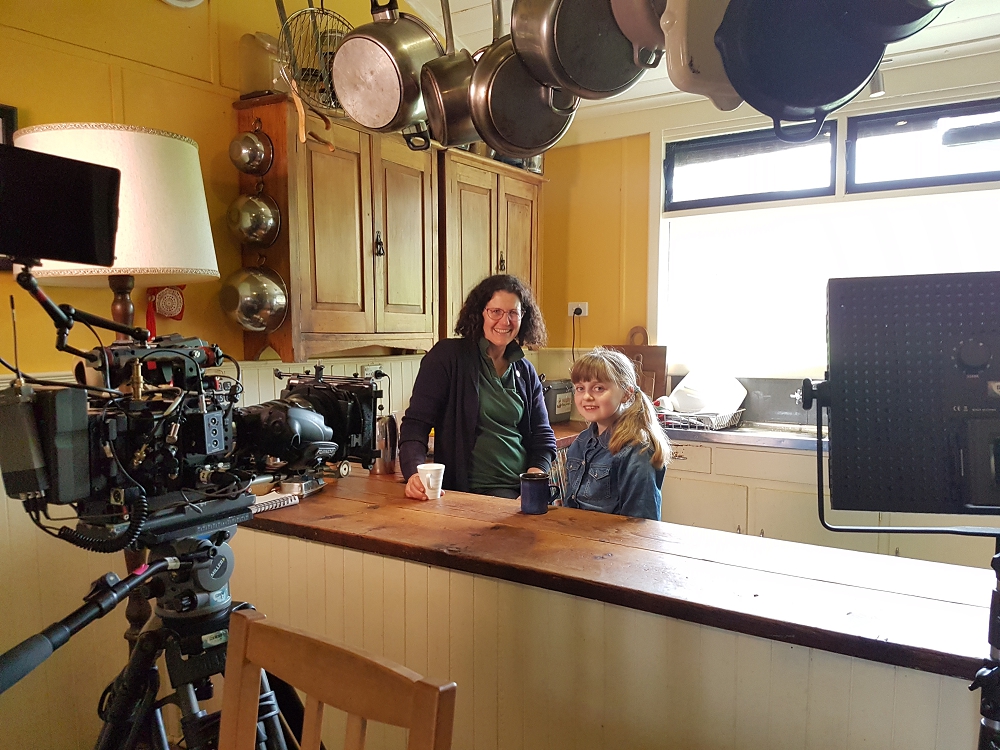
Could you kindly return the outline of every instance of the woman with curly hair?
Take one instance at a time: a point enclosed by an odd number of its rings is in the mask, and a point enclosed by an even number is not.
[[[483,280],[470,292],[462,308],[454,331],[462,338],[440,340],[422,360],[401,426],[399,452],[408,498],[428,499],[416,467],[426,461],[430,429],[435,429],[434,460],[446,466],[442,488],[510,498],[518,497],[521,472],[547,472],[555,455],[555,439],[545,408],[542,385],[534,368],[524,357],[523,345],[544,345],[546,335],[545,325],[529,287],[512,275],[494,275]]]

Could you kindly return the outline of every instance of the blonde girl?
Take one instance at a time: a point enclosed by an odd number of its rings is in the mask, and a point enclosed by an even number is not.
[[[634,364],[623,354],[614,350],[597,348],[576,360],[571,371],[576,407],[590,425],[571,445],[567,453],[567,483],[564,506],[660,520],[661,488],[670,453],[669,442],[658,421],[651,400],[639,389]]]

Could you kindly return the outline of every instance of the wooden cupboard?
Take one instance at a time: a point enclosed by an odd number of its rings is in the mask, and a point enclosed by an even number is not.
[[[453,334],[452,330],[466,295],[484,277],[497,273],[508,273],[518,276],[534,290],[538,289],[538,219],[540,186],[545,180],[539,176],[496,161],[462,151],[446,150],[440,155],[441,173],[441,248],[442,260],[440,312],[442,338]]]
[[[300,361],[369,345],[408,349],[428,349],[435,341],[435,279],[437,275],[437,169],[432,151],[411,152],[399,137],[374,135],[343,119],[329,123],[308,115],[304,130],[310,134],[304,144],[297,138],[298,120],[294,109],[282,94],[236,103],[240,131],[252,130],[257,119],[274,144],[274,165],[261,177],[241,173],[240,186],[243,193],[253,193],[261,180],[265,192],[277,201],[284,225],[275,244],[261,251],[244,247],[244,266],[256,265],[262,258],[287,281],[289,311],[283,324],[275,333],[245,333],[245,358],[256,359],[267,346],[274,348],[284,361]]]

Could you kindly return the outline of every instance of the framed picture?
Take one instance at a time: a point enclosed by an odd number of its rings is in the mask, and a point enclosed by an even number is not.
[[[17,127],[17,109],[9,106],[0,105],[0,144],[4,144],[9,145],[13,143],[13,135]]]

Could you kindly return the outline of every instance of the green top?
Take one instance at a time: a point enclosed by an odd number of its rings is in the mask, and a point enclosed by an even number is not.
[[[524,352],[516,342],[509,344],[505,353],[508,363],[507,371],[498,376],[487,352],[489,343],[484,337],[479,340],[480,358],[479,383],[479,419],[469,473],[469,490],[482,494],[489,494],[496,489],[520,489],[520,475],[527,467],[527,453],[517,426],[525,413],[525,406],[516,388],[513,362],[523,358]]]

